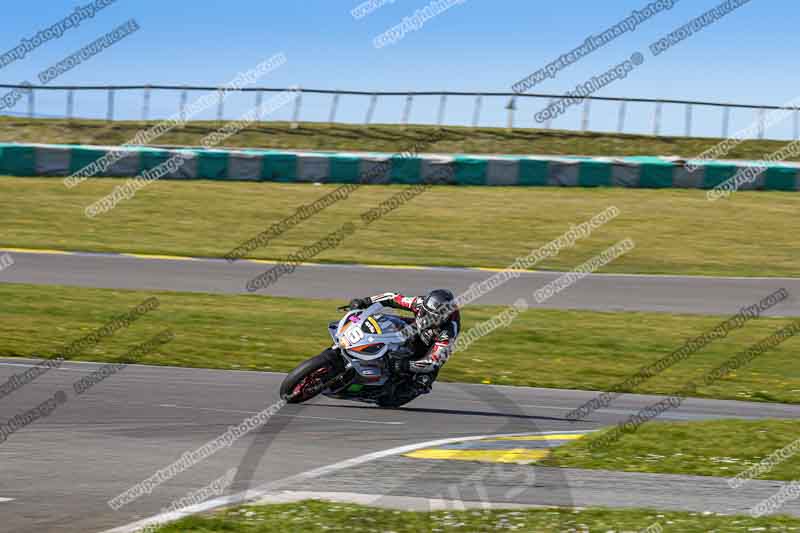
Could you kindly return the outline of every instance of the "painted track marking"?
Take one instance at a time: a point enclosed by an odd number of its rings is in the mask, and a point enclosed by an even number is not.
[[[409,458],[418,459],[467,461],[491,463],[507,463],[528,464],[538,462],[548,457],[554,448],[564,445],[571,441],[583,438],[586,433],[565,433],[553,432],[548,434],[538,434],[519,436],[496,437],[435,447],[419,449],[402,455]]]
[[[530,463],[538,461],[545,458],[550,454],[550,450],[544,449],[539,449],[535,450],[523,448],[515,448],[506,450],[477,450],[428,449],[411,452],[403,455],[406,457],[417,459],[440,460],[453,460],[496,463]]]
[[[420,449],[454,443],[502,437],[572,433],[563,431],[487,435],[447,438],[402,446],[367,454],[314,469],[292,476],[264,484],[254,489],[227,496],[217,498],[177,511],[156,515],[122,526],[108,530],[102,533],[134,533],[148,526],[176,520],[196,514],[213,510],[225,506],[237,505],[256,500],[268,495],[280,487],[290,483],[314,480],[327,474],[343,470],[388,457],[411,452]]]
[[[145,261],[172,261],[225,262],[225,258],[183,256],[175,255],[162,255],[126,252],[104,252],[70,251],[51,249],[33,249],[10,247],[0,247],[0,252],[22,253],[46,255],[51,254],[88,257],[123,258],[132,258]],[[301,266],[328,268],[366,268],[396,270],[480,271],[489,272],[501,272],[508,269],[493,267],[472,267],[468,266],[460,267],[380,264],[330,263],[300,263]],[[697,275],[665,274],[609,273],[593,273],[589,276],[611,278],[615,277],[630,278],[646,278],[684,280],[712,279],[721,280],[786,281],[798,281],[799,277],[727,276]],[[551,274],[557,276],[567,273],[563,271],[537,270],[524,270],[521,274]],[[242,258],[235,262],[250,263],[277,264],[277,260],[254,259]]]

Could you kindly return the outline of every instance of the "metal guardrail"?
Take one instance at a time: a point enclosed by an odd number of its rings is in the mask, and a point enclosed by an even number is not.
[[[296,99],[292,119],[293,128],[301,122],[302,94],[332,95],[328,119],[328,123],[335,123],[341,96],[356,96],[369,98],[363,124],[371,125],[379,97],[406,97],[398,123],[408,125],[415,97],[438,96],[439,100],[436,125],[444,126],[448,97],[473,97],[474,103],[471,126],[479,128],[484,97],[508,97],[506,124],[507,129],[513,129],[518,99],[541,99],[551,102],[566,96],[558,94],[535,93],[443,91],[367,91],[299,88],[300,97]],[[692,137],[694,109],[698,107],[722,108],[721,137],[729,137],[732,111],[737,109],[757,111],[757,138],[765,139],[766,112],[781,110],[793,112],[793,139],[800,139],[800,109],[770,105],[742,104],[695,100],[587,96],[583,101],[580,131],[590,131],[591,103],[597,101],[619,103],[616,132],[625,133],[628,103],[649,103],[654,105],[652,117],[652,135],[662,136],[663,109],[666,104],[684,105],[684,136]],[[188,103],[188,92],[222,92],[223,88],[212,86],[151,85],[82,85],[44,86],[0,84],[3,89],[16,89],[27,95],[27,117],[36,117],[35,96],[37,91],[66,91],[66,103],[65,118],[74,119],[75,93],[83,91],[107,91],[106,121],[114,121],[116,93],[122,91],[141,91],[143,96],[141,111],[142,120],[150,120],[150,103],[153,91],[180,92],[180,102],[178,111],[182,113]],[[257,87],[229,88],[225,87],[224,92],[256,93],[256,105],[260,105],[263,93],[276,93],[293,90],[289,88]],[[217,120],[223,120],[224,100],[220,96],[217,109]],[[543,125],[549,130],[552,126],[552,120]]]

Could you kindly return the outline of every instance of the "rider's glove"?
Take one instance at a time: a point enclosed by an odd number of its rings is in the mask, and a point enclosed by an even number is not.
[[[356,298],[352,299],[349,305],[351,309],[363,309],[369,307],[371,304],[371,300],[368,298]]]

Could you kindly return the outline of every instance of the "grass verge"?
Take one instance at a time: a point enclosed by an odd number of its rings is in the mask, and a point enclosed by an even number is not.
[[[385,510],[349,504],[338,504],[315,501],[305,501],[293,504],[236,507],[211,516],[190,517],[158,529],[158,533],[206,533],[235,531],[247,533],[288,532],[341,532],[346,531],[412,533],[427,531],[447,532],[512,530],[533,532],[592,531],[641,531],[653,526],[652,531],[708,532],[713,531],[737,532],[758,531],[785,531],[800,527],[800,520],[782,516],[755,519],[745,516],[728,516],[683,512],[661,512],[649,510],[571,509],[555,508],[524,510],[460,511],[446,511],[427,513]],[[655,529],[657,524],[663,529]]]
[[[793,420],[717,420],[702,422],[663,422],[643,424],[636,432],[624,434],[616,443],[598,450],[590,450],[589,444],[602,436],[602,431],[555,449],[543,464],[555,466],[638,472],[733,477],[758,463],[773,452],[795,441],[798,437],[800,422]],[[800,456],[794,455],[776,465],[758,478],[785,481],[800,480]]]
[[[76,357],[81,360],[114,361],[129,349],[168,328],[174,332],[176,339],[138,361],[147,364],[228,369],[286,371],[330,345],[326,324],[340,316],[335,307],[345,302],[241,295],[215,295],[0,284],[0,356],[42,357],[96,329],[154,294],[160,299],[161,307]],[[455,353],[441,375],[443,381],[607,390],[643,366],[679,348],[686,339],[710,330],[720,321],[720,317],[642,313],[613,313],[549,310],[531,310],[518,316],[514,322],[473,343],[466,351]],[[698,388],[697,395],[703,397],[800,403],[800,368],[796,363],[800,346],[798,338],[789,340],[714,384]],[[629,392],[670,393],[700,377],[746,347],[770,335],[790,320],[762,318],[751,322]],[[464,331],[496,315],[501,308],[490,306],[470,306],[464,313]]]
[[[393,152],[402,151],[420,141],[426,142],[432,131],[442,131],[443,138],[426,148],[425,152],[438,153],[588,155],[614,156],[635,155],[678,155],[685,158],[694,157],[719,143],[722,139],[710,138],[666,137],[557,130],[485,128],[423,126],[375,125],[367,128],[360,125],[305,123],[292,130],[287,122],[269,122],[245,129],[226,140],[223,146],[263,148],[374,151]],[[120,121],[111,123],[101,120],[32,119],[1,117],[0,122],[0,141],[66,144],[118,145],[128,142],[141,130],[153,126],[158,122]],[[198,146],[202,138],[220,127],[220,123],[213,121],[193,121],[183,128],[177,128],[159,137],[155,142],[161,145]],[[786,141],[747,140],[732,149],[727,158],[758,159],[783,147]]]
[[[619,216],[536,268],[570,270],[628,236],[636,242],[636,248],[604,268],[603,272],[751,276],[800,276],[800,255],[795,232],[787,231],[800,208],[800,195],[795,193],[761,192],[736,194],[731,200],[708,203],[702,191],[682,190],[581,189],[436,186],[369,225],[360,224],[359,215],[402,190],[402,186],[366,186],[250,253],[253,258],[282,259],[326,236],[348,221],[356,222],[358,230],[341,245],[317,255],[313,261],[436,266],[468,266],[503,267],[565,233],[572,224],[580,224],[613,205],[621,211]],[[134,198],[91,220],[83,215],[84,208],[112,191],[122,181],[96,178],[68,191],[58,178],[0,178],[0,198],[4,199],[0,217],[0,246],[86,251],[143,253],[219,257],[335,188],[303,184],[160,181],[139,191]]]

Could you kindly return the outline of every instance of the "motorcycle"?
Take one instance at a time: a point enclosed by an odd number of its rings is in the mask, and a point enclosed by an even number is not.
[[[348,312],[337,322],[332,322],[327,326],[334,343],[331,349],[303,362],[290,372],[284,380],[280,390],[281,396],[289,403],[302,403],[320,394],[332,398],[371,403],[386,408],[395,408],[410,402],[420,394],[412,383],[412,377],[397,370],[396,361],[412,356],[412,350],[407,346],[409,322],[395,315],[382,313],[384,306],[377,302],[366,309],[351,309],[347,306],[337,308]]]

